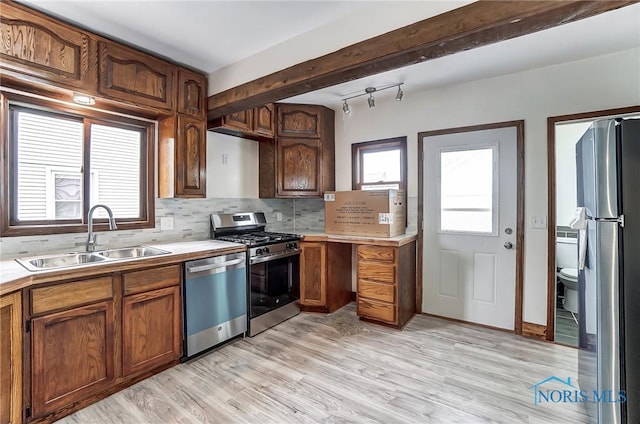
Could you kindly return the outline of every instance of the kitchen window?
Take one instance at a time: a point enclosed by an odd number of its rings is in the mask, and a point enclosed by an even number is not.
[[[82,115],[72,108],[64,108],[49,102],[31,104],[9,102],[5,119],[8,137],[2,152],[9,161],[3,161],[4,188],[2,226],[2,236],[86,232],[87,211],[95,204],[105,204],[111,208],[120,229],[149,228],[154,227],[153,166],[153,150],[154,124],[130,118],[83,110]],[[100,208],[95,213],[96,230],[107,229],[105,212]]]
[[[399,189],[406,190],[407,173],[406,142],[406,136],[352,144],[352,190],[370,190]]]

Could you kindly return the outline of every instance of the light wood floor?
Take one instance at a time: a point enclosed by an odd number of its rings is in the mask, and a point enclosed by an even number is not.
[[[109,423],[496,423],[587,423],[581,404],[555,404],[533,405],[532,385],[550,376],[577,378],[577,349],[532,340],[510,334],[418,315],[402,332],[368,324],[358,334],[342,336],[323,314],[302,314],[253,338],[240,339],[197,360],[172,368],[59,421],[66,424]],[[355,315],[354,304],[347,306],[347,311]]]

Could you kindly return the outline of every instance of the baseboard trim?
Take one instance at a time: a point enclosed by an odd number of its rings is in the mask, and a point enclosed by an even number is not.
[[[526,337],[530,337],[546,341],[546,326],[544,325],[526,322],[523,322],[522,331],[522,335]]]
[[[427,316],[441,319],[457,323],[463,324],[467,324],[473,326],[509,333],[514,333],[514,330],[511,330],[482,324],[449,317],[433,314],[423,312],[418,315],[423,315]]]

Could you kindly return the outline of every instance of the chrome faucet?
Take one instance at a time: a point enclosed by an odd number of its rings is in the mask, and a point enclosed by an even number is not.
[[[95,251],[96,245],[96,241],[97,235],[93,231],[93,214],[96,208],[102,208],[106,210],[109,216],[108,220],[109,226],[109,230],[113,230],[117,229],[117,227],[112,211],[108,206],[102,204],[99,204],[92,206],[88,213],[88,236],[86,244],[86,251],[91,252]]]

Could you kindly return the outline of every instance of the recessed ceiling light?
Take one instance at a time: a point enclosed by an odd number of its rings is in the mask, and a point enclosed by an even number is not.
[[[74,102],[79,104],[86,105],[94,105],[95,103],[95,98],[92,96],[87,95],[79,93],[73,93],[73,97],[72,98]]]

